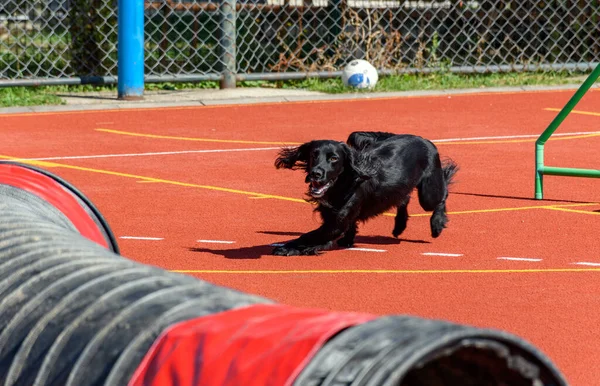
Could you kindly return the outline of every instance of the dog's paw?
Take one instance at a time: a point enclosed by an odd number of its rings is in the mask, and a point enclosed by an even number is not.
[[[431,222],[431,234],[433,238],[435,238],[439,237],[442,232],[445,227],[446,229],[446,220],[441,218],[439,219],[433,219]]]
[[[319,255],[323,252],[330,249],[333,245],[333,241],[330,241],[322,245],[312,246],[304,248],[301,252],[302,255]]]
[[[407,227],[407,223],[406,222],[402,224],[397,224],[394,228],[392,232],[392,235],[396,238],[397,238],[404,232]]]
[[[284,246],[280,246],[273,249],[273,255],[282,256],[288,256],[301,255],[302,253],[297,249],[289,247]]]
[[[431,234],[432,238],[438,238],[441,234],[443,230],[443,226],[442,228],[438,228],[432,229],[432,230]]]
[[[273,253],[274,255],[283,256],[313,255],[319,255],[321,251],[331,248],[332,242],[329,242],[324,245],[310,246],[301,246],[285,245],[274,248]]]

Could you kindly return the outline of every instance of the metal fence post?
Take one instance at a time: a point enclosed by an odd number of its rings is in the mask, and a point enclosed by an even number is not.
[[[236,0],[221,0],[220,7],[220,27],[221,33],[220,44],[222,68],[222,76],[220,84],[220,89],[229,88],[236,88],[236,74],[237,70],[236,53],[236,40],[237,36],[236,19],[237,15],[236,4]]]
[[[143,98],[144,88],[144,0],[118,0],[118,99],[129,100],[138,100]]]

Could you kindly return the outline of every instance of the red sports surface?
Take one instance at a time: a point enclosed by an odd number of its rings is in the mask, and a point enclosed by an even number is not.
[[[600,223],[599,180],[593,179],[545,176],[545,201],[534,200],[534,141],[574,93],[570,91],[479,94],[326,102],[8,115],[1,116],[4,159],[23,158],[71,182],[97,205],[116,235],[124,257],[187,273],[209,281],[267,297],[288,305],[377,314],[408,314],[506,330],[527,339],[550,356],[573,386],[597,383],[600,307],[600,246],[597,233]],[[273,163],[279,146],[326,138],[344,141],[353,130],[378,130],[417,134],[435,141],[442,156],[452,157],[461,167],[448,201],[450,225],[437,240],[429,236],[429,213],[424,213],[415,201],[408,207],[411,218],[399,241],[392,237],[393,211],[360,227],[354,250],[335,249],[318,256],[280,257],[270,255],[273,243],[282,243],[318,226],[319,220],[302,198],[306,188],[301,172],[275,170]],[[546,145],[546,165],[598,169],[597,150],[600,146],[600,91],[589,92]]]

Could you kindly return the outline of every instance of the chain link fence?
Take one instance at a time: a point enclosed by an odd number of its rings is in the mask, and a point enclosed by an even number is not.
[[[202,80],[218,80],[226,69],[233,70],[240,79],[279,79],[303,77],[308,73],[317,76],[331,76],[353,57],[367,59],[383,72],[420,72],[446,70],[461,72],[516,71],[543,69],[590,69],[600,61],[600,0],[484,0],[474,1],[452,0],[422,1],[394,0],[238,0],[234,13],[224,11],[227,1],[175,0],[146,0],[145,5],[145,64],[147,81]],[[39,83],[114,82],[117,72],[117,0],[3,0],[0,6],[0,85]],[[224,34],[236,41],[234,66],[224,58],[228,50],[222,47]],[[223,20],[235,16],[236,29],[225,29]]]

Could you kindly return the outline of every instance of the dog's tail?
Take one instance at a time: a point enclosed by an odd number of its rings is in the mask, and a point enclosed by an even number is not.
[[[448,158],[446,158],[442,163],[442,167],[444,180],[446,184],[446,186],[453,184],[455,181],[455,176],[457,172],[458,172],[460,168],[459,167],[452,159]]]

